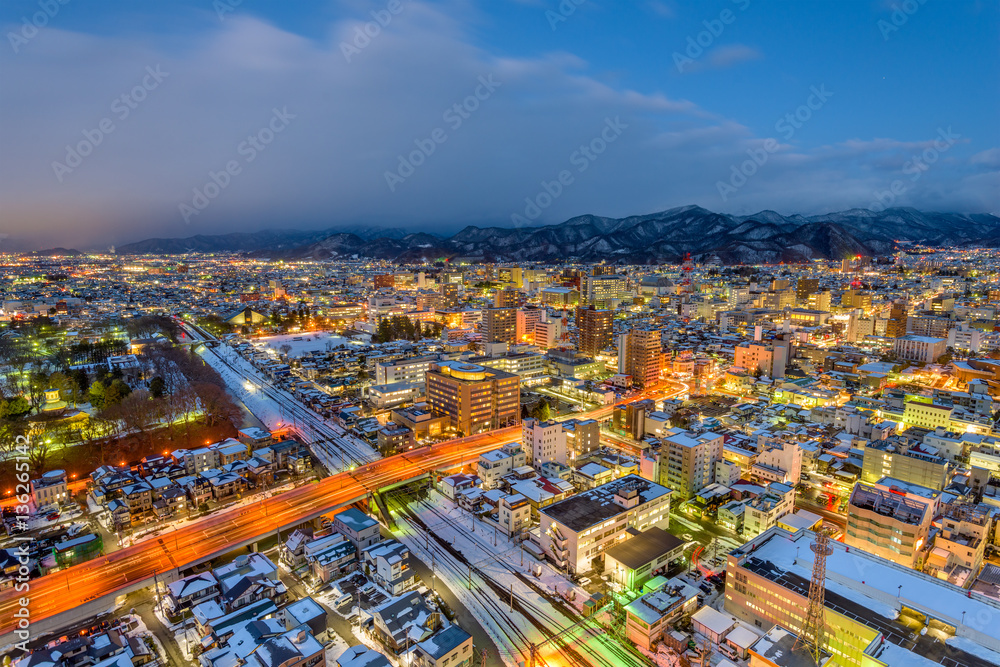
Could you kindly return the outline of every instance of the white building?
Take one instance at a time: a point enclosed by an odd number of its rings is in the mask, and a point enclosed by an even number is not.
[[[944,339],[913,335],[906,335],[896,339],[894,343],[894,351],[898,359],[926,363],[932,363],[945,353],[948,341]]]
[[[603,558],[604,550],[626,538],[630,529],[641,531],[652,526],[668,527],[671,490],[635,475],[629,475],[540,509],[540,545],[548,557],[558,566],[572,573],[582,573],[592,569],[594,560]]]
[[[535,419],[529,418],[522,421],[522,437],[527,464],[536,467],[548,462],[555,462],[565,465],[568,461],[567,438],[561,423],[552,421],[540,422]]]

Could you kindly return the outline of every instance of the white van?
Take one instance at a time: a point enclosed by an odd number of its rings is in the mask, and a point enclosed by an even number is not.
[[[350,594],[345,594],[340,596],[335,600],[334,605],[338,608],[343,606],[352,602],[353,598]]]

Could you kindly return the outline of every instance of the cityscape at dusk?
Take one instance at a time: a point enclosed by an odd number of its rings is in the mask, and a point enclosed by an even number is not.
[[[169,0],[158,3],[7,0],[0,16],[0,404],[0,661],[25,667],[1000,667],[1000,4],[981,0],[635,0],[300,0]]]

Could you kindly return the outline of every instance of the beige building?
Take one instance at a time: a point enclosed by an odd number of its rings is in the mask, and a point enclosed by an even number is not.
[[[939,504],[937,492],[887,479],[875,484],[860,482],[856,484],[849,500],[847,528],[844,538],[845,543],[909,568],[915,568],[928,550],[927,538]]]
[[[922,450],[918,444],[898,439],[869,441],[865,446],[863,459],[861,480],[868,483],[874,483],[883,478],[889,478],[939,491],[945,487],[949,472],[949,463],[947,459]]]
[[[478,365],[452,361],[441,361],[431,365],[426,374],[426,395],[428,407],[433,414],[448,417],[451,426],[460,433],[466,435],[518,424],[520,420],[520,378],[516,375]]]
[[[681,499],[689,499],[714,481],[715,463],[723,459],[724,436],[712,432],[696,433],[673,428],[661,442],[659,468],[659,483],[676,492]]]

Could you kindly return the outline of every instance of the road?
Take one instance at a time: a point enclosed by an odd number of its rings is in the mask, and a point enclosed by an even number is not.
[[[31,581],[29,610],[32,624],[133,586],[138,582],[151,581],[154,575],[177,571],[282,529],[290,528],[317,515],[365,497],[368,492],[439,469],[454,469],[476,461],[481,453],[497,448],[520,434],[520,426],[458,439],[387,458],[321,480],[275,496],[240,510],[209,517],[194,525],[182,527],[159,538],[151,539],[113,553]],[[14,629],[19,594],[12,588],[0,594],[0,635],[6,635]]]

